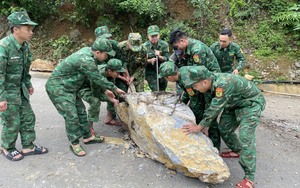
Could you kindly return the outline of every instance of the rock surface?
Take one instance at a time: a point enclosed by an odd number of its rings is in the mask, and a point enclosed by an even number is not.
[[[30,69],[33,71],[52,72],[54,69],[53,63],[51,62],[39,59],[37,59],[31,63],[31,65]]]
[[[120,103],[117,109],[117,112],[120,118],[128,128],[130,133],[131,138],[144,152],[148,153],[151,158],[164,164],[167,168],[176,170],[178,172],[184,173],[186,176],[199,178],[201,181],[211,183],[221,183],[228,179],[230,175],[228,167],[219,155],[217,149],[213,147],[212,143],[206,136],[201,133],[189,135],[185,135],[182,131],[181,127],[187,122],[194,122],[195,117],[189,107],[180,101],[177,95],[172,93],[160,92],[149,93],[135,93],[126,95],[126,103]]]

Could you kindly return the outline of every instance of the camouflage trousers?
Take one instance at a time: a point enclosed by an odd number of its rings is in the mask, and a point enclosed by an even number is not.
[[[92,136],[91,132],[90,131],[90,126],[87,119],[87,115],[83,101],[78,97],[78,93],[73,92],[69,92],[62,88],[50,86],[49,82],[47,82],[46,86],[46,90],[49,97],[52,102],[59,113],[60,114],[64,117],[65,121],[66,129],[66,133],[69,140],[73,145],[79,144],[79,140],[81,137],[86,138],[88,138]]]
[[[0,112],[0,113],[1,124],[3,125],[1,139],[2,137],[2,143],[1,147],[9,151],[16,149],[15,146],[16,141],[19,133],[20,133],[22,147],[25,149],[26,148],[33,148],[34,146],[33,142],[36,138],[36,134],[34,129],[35,125],[35,116],[30,104],[30,103],[26,98],[22,96],[21,99],[21,103],[20,105],[16,104],[10,104],[8,101],[8,107],[6,111],[4,112]]]
[[[203,118],[204,112],[208,105],[211,101],[211,97],[210,99],[205,98],[203,93],[197,92],[195,96],[191,97],[190,96],[189,105],[190,109],[192,110],[196,118],[196,122],[198,125]],[[221,139],[218,127],[217,119],[215,119],[211,125],[209,129],[209,137],[211,140],[215,148],[216,147],[220,151]]]
[[[106,101],[107,103],[107,111],[109,111],[115,114],[115,109],[113,103],[110,102],[107,98],[105,94],[100,94],[100,98],[94,96],[94,95],[90,88],[84,88],[80,90],[79,90],[78,94],[79,98],[81,98],[89,104],[88,113],[88,121],[93,122],[97,122],[99,121],[99,117],[100,111],[101,101]]]
[[[262,111],[264,109],[265,103],[263,96],[262,97],[261,102],[257,103],[258,102],[253,102],[250,106],[242,108],[230,109],[224,109],[224,110],[221,116],[219,124],[219,128],[221,136],[225,143],[231,150],[235,152],[239,152],[240,154],[239,162],[243,169],[245,173],[245,178],[254,181],[254,176],[256,169],[256,152],[255,131],[258,124],[259,124]],[[239,125],[239,139],[235,132]]]
[[[154,91],[158,91],[157,84],[157,77],[156,70],[146,70],[145,74],[145,78],[147,81],[150,88],[152,92]],[[159,91],[165,91],[165,90],[167,86],[167,80],[163,78],[160,78],[159,81]]]

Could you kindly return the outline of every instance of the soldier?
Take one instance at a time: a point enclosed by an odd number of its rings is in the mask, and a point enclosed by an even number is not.
[[[124,65],[123,64],[124,68],[126,66],[127,71],[122,75],[116,79],[116,85],[123,90],[126,91],[128,90],[128,87],[132,82],[137,92],[143,92],[144,90],[144,81],[145,75],[144,77],[145,66],[147,62],[147,49],[142,44],[142,38],[140,34],[138,33],[130,33],[127,41],[120,42],[119,45],[120,50],[121,54],[121,59]]]
[[[35,125],[35,115],[31,108],[29,96],[35,92],[31,82],[31,75],[29,74],[29,70],[32,56],[28,42],[33,37],[33,28],[38,24],[30,20],[30,19],[26,11],[14,12],[8,16],[8,21],[10,26],[11,34],[1,40],[0,41],[0,111],[1,124],[3,125],[1,139],[2,137],[2,143],[3,153],[6,158],[12,161],[18,161],[22,159],[27,155],[44,154],[48,152],[48,149],[44,147],[39,147],[33,144],[36,138],[34,127]],[[21,137],[21,143],[23,148],[21,152],[16,149],[15,145],[19,132]]]
[[[103,94],[106,90],[102,91],[101,88],[97,87],[97,84],[90,83],[90,82],[91,81],[87,80],[79,91],[78,94],[79,98],[81,98],[88,103],[89,103],[90,106],[88,110],[88,119],[90,126],[91,133],[95,136],[96,135],[93,126],[93,122],[98,122],[99,120],[100,109],[101,101],[103,101],[107,102],[107,114],[105,118],[105,124],[109,125],[122,126],[121,122],[114,119],[113,115],[115,111],[113,102],[111,102],[107,96]],[[114,82],[115,78],[117,78],[119,74],[125,72],[125,70],[122,66],[122,62],[120,60],[116,59],[110,59],[107,64],[98,65],[98,68],[100,76],[106,77],[108,81],[115,83]],[[114,101],[116,105],[118,101]]]
[[[168,60],[169,54],[169,50],[168,43],[160,39],[159,29],[157,25],[152,25],[148,27],[147,32],[149,41],[145,42],[144,45],[147,49],[148,55],[148,61],[147,59],[148,64],[146,66],[145,73],[145,77],[152,92],[153,91],[158,91],[157,84],[157,66],[159,69],[159,65],[164,62]],[[167,81],[163,78],[158,80],[159,86],[159,91],[165,91],[165,90],[167,86]],[[158,63],[158,65],[155,64]]]
[[[173,52],[169,58],[169,60],[174,62],[177,67],[180,68],[183,66],[185,66],[186,62],[185,56],[183,56],[183,52],[182,51],[177,49],[178,48],[173,48]],[[176,91],[179,96],[181,96],[183,94],[183,90],[181,88],[178,84],[177,82],[176,85]]]
[[[204,66],[213,72],[220,72],[220,68],[218,63],[215,57],[210,48],[200,41],[195,39],[190,38],[183,32],[179,30],[176,30],[171,33],[169,43],[176,49],[182,51],[182,58],[181,62],[183,63],[182,66]],[[201,93],[197,94],[199,98],[193,97],[191,99],[191,95],[195,92],[188,93],[190,92],[183,92],[182,97],[181,96],[182,101],[186,103],[190,102],[189,106],[194,113],[196,117],[196,122],[200,122],[203,116],[205,108],[207,107],[206,103],[209,104],[211,99],[210,100],[210,96],[205,96]],[[220,143],[216,144],[221,141],[220,140],[219,136],[217,136],[214,141],[215,146],[219,149]],[[214,120],[214,130],[217,131],[215,134],[218,135],[218,130],[217,120]]]
[[[217,60],[210,49],[205,44],[198,40],[190,38],[183,32],[179,30],[175,30],[170,34],[170,38],[169,43],[173,46],[174,52],[170,58],[170,59],[174,61],[177,67],[179,68],[183,66],[196,66],[203,65],[207,67],[210,71],[216,72],[220,72],[220,68],[218,64]],[[187,100],[188,96],[184,92],[183,99],[183,100]],[[178,93],[182,93],[182,92],[178,87],[177,91]]]
[[[265,99],[261,92],[256,86],[256,85],[242,77],[232,74],[212,73],[204,67],[197,67],[193,68],[189,68],[188,71],[189,78],[186,82],[186,85],[193,85],[193,88],[203,93],[216,93],[210,105],[205,112],[204,117],[198,125],[191,123],[189,123],[183,126],[183,131],[189,134],[202,131],[207,135],[207,130],[211,125],[212,121],[224,110],[220,118],[219,128],[222,138],[226,144],[232,151],[226,152],[222,152],[221,156],[225,158],[239,158],[239,162],[245,173],[244,180],[238,183],[235,187],[250,188],[254,187],[254,176],[256,168],[256,153],[255,130],[260,120],[261,114],[265,107]],[[239,125],[239,138],[236,136],[235,131]]]
[[[220,66],[222,72],[227,73],[232,73],[238,75],[240,70],[241,71],[244,67],[245,63],[245,59],[239,45],[231,41],[232,34],[231,30],[227,29],[224,29],[220,34],[219,38],[219,42],[216,42],[210,46],[211,49],[217,59]],[[238,62],[238,66],[234,67],[234,62],[235,58]]]
[[[81,98],[89,104],[88,113],[88,120],[89,122],[92,135],[95,135],[95,132],[93,126],[94,123],[99,121],[100,106],[101,104],[100,98],[94,96],[92,91],[91,84],[88,79],[86,80],[83,87],[79,90],[78,95]],[[96,38],[100,37],[108,39],[110,44],[112,45],[112,48],[115,53],[112,53],[110,56],[108,53],[108,58],[103,61],[104,62],[95,61],[97,65],[103,64],[108,62],[109,60],[113,58],[119,54],[118,42],[114,40],[111,39],[111,34],[107,26],[101,26],[96,28],[94,32],[96,37]],[[108,125],[112,125],[121,126],[122,124],[114,119],[115,115],[115,110],[112,111],[110,105],[107,105],[107,114],[104,122]]]
[[[211,71],[216,72],[220,72],[220,68],[218,64],[217,60],[212,52],[209,47],[208,47],[202,42],[198,40],[190,38],[183,32],[179,30],[174,30],[170,35],[169,43],[173,46],[173,48],[177,49],[182,51],[182,56],[183,56],[185,60],[185,64],[181,66],[196,66],[203,65],[206,67]]]
[[[113,51],[115,52],[114,56],[109,55],[107,59],[104,61],[107,62],[111,59],[114,58],[120,59],[120,50],[118,46],[118,42],[117,41],[112,39],[112,34],[110,32],[108,27],[106,26],[99,26],[101,27],[97,27],[94,32],[96,37],[96,38],[100,37],[108,39],[110,43],[112,46]]]
[[[85,156],[86,153],[79,143],[79,139],[83,136],[83,143],[86,144],[100,143],[104,141],[104,138],[99,136],[93,136],[90,130],[90,126],[87,120],[87,116],[83,102],[78,96],[78,92],[86,80],[87,79],[94,84],[101,88],[110,99],[113,103],[117,102],[112,91],[118,94],[125,94],[125,93],[104,77],[99,74],[95,61],[95,60],[102,61],[107,58],[107,53],[111,53],[112,47],[107,39],[99,38],[93,43],[92,47],[85,47],[74,53],[65,59],[56,67],[46,84],[46,90],[49,97],[60,114],[65,118],[66,130],[68,138],[71,143],[70,148],[73,153],[77,156]]]
[[[107,64],[102,65],[98,65],[99,74],[102,76],[106,77],[109,81],[115,83],[115,80],[118,76],[119,78],[120,73],[124,73],[126,70],[123,68],[122,61],[118,59],[110,59]],[[100,98],[101,101],[106,101],[107,103],[107,114],[105,120],[105,124],[109,125],[122,126],[122,123],[119,121],[115,119],[115,112],[114,103],[110,102],[106,95],[103,95],[104,92],[100,90],[100,88],[96,86],[98,85],[92,84],[92,90],[94,90],[93,92],[96,97]],[[98,89],[98,90],[96,89],[97,87]],[[97,95],[98,93],[98,97]]]
[[[160,72],[159,77],[164,77],[167,81],[171,82],[175,82],[181,87],[184,92],[188,93],[189,99],[189,100],[182,101],[186,104],[190,101],[189,105],[194,114],[196,118],[196,123],[199,123],[202,119],[202,117],[204,113],[204,108],[201,107],[204,96],[205,96],[210,103],[210,97],[212,96],[206,96],[196,90],[194,90],[192,86],[185,86],[186,79],[187,81],[188,79],[188,71],[186,71],[190,68],[193,68],[193,66],[184,66],[178,69],[176,65],[172,61],[168,61],[160,65]],[[216,147],[219,151],[221,142],[218,129],[218,124],[215,122],[213,125],[209,130],[209,136],[213,143],[215,148]]]

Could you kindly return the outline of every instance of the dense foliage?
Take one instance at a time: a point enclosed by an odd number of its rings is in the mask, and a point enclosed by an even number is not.
[[[36,21],[40,22],[45,19],[49,16],[57,13],[60,1],[56,0],[15,0],[9,1],[5,0],[1,0],[0,3],[0,14],[4,15],[5,16],[9,15],[12,12],[22,10],[27,10],[30,14]]]
[[[179,28],[187,32],[189,36],[199,39],[209,45],[218,40],[218,34],[224,28],[229,28],[233,30],[234,38],[242,47],[258,57],[278,57],[284,54],[290,57],[299,58],[300,34],[300,5],[298,1],[294,0],[227,0],[223,1],[217,0],[195,0],[179,1],[189,7],[190,13],[189,19],[182,20],[172,13],[169,6],[171,0],[109,0],[105,1],[93,0],[14,0],[10,1],[4,0],[0,0],[0,14],[5,17],[13,11],[26,9],[34,20],[41,23],[52,16],[61,20],[66,20],[77,24],[81,24],[93,28],[100,25],[108,25],[117,40],[126,38],[128,31],[142,32],[145,37],[145,31],[149,23],[159,25],[161,29],[161,36],[164,40],[168,40],[169,35],[172,30]],[[68,44],[61,37],[51,40],[67,49]],[[70,5],[73,7],[71,11],[65,11],[61,8],[66,5]],[[56,56],[63,54],[65,50],[59,50]]]

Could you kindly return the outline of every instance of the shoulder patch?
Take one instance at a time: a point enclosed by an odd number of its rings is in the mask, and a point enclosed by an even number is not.
[[[187,88],[186,91],[189,95],[190,96],[194,96],[195,94],[194,90],[191,88]]]
[[[200,61],[199,55],[195,53],[193,56],[193,58],[194,62],[199,63]]]
[[[218,97],[219,98],[223,96],[223,88],[216,88],[215,93],[217,98]]]

